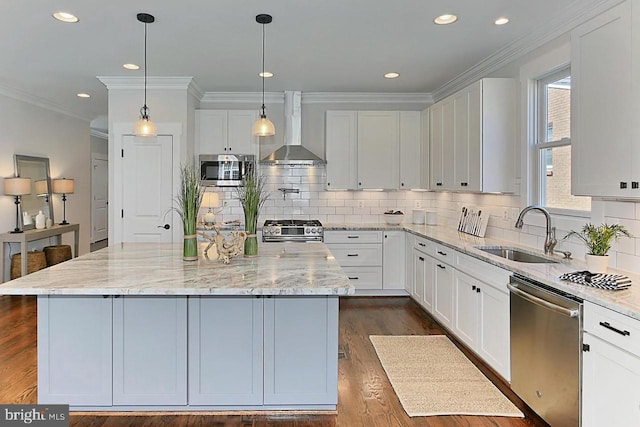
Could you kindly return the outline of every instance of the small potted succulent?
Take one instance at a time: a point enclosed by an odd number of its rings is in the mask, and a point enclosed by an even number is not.
[[[579,238],[584,243],[587,248],[586,260],[588,270],[593,273],[606,273],[609,261],[608,252],[614,239],[617,240],[621,237],[631,237],[631,235],[624,226],[616,224],[612,225],[604,224],[598,226],[588,223],[578,232],[573,230],[562,239],[566,239],[575,236]]]

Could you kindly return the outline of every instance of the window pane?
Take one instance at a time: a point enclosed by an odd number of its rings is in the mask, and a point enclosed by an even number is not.
[[[544,95],[546,102],[542,105],[546,106],[543,119],[545,125],[541,137],[541,142],[559,141],[564,138],[570,138],[570,103],[571,81],[570,76],[566,76],[544,84]]]
[[[541,189],[542,197],[541,204],[547,207],[575,210],[583,210],[587,211],[591,210],[591,197],[575,196],[571,195],[571,145],[557,147],[540,150],[541,160]]]

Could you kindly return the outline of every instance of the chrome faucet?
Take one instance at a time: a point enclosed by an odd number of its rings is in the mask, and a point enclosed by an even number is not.
[[[526,213],[532,210],[537,210],[541,212],[545,215],[546,221],[546,237],[544,245],[544,253],[552,255],[557,242],[555,235],[556,228],[551,226],[551,218],[549,212],[545,208],[540,206],[533,205],[526,207],[521,211],[515,224],[515,227],[521,229],[523,226],[523,219]]]

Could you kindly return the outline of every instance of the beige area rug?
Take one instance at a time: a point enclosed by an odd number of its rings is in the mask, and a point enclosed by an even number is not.
[[[466,357],[446,336],[440,335],[430,336],[369,336],[383,367],[403,407],[409,416],[462,415],[470,415],[524,417],[523,413],[508,400]]]

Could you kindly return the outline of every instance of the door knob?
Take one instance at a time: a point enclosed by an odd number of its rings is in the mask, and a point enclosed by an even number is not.
[[[171,228],[170,224],[167,223],[167,224],[157,226],[157,228],[163,228],[167,230]]]

